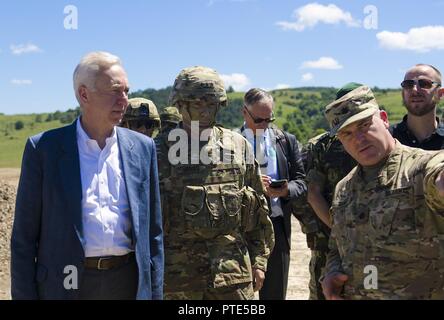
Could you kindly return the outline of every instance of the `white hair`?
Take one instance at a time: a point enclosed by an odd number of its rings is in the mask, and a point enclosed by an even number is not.
[[[78,91],[80,86],[84,85],[89,89],[95,91],[96,77],[99,72],[110,68],[115,65],[122,66],[121,60],[116,56],[112,54],[107,52],[98,51],[96,52],[92,52],[85,55],[75,69],[73,76],[73,84],[75,92],[76,98],[80,104],[80,97]]]

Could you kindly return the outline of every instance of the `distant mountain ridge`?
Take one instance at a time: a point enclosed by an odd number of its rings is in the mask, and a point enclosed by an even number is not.
[[[296,136],[300,142],[305,143],[311,138],[328,129],[328,125],[323,114],[325,106],[334,100],[337,89],[330,87],[305,87],[303,88],[290,88],[270,91],[275,100],[275,109],[276,125]],[[53,113],[49,113],[18,115],[0,115],[0,167],[19,167],[24,147],[27,137],[43,131],[58,127],[72,122],[80,113],[79,107],[65,111],[57,111]],[[406,112],[402,102],[401,89],[387,89],[373,88],[380,107],[388,112],[390,123],[398,123]],[[228,106],[220,110],[217,121],[227,128],[233,128],[240,127],[243,122],[242,112],[244,92],[234,92],[231,88],[228,92]],[[149,89],[137,91],[130,94],[130,98],[137,97],[144,97],[153,101],[161,112],[168,104],[168,98],[172,88],[168,87],[163,89]],[[438,114],[441,118],[442,109],[444,102],[440,102]]]

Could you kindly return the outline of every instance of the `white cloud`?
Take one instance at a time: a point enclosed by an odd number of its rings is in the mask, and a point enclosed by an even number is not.
[[[228,75],[221,75],[221,77],[224,82],[226,88],[228,88],[231,86],[235,89],[233,90],[239,91],[243,90],[250,84],[250,80],[248,78],[245,74],[235,73]]]
[[[287,89],[291,87],[289,84],[277,84],[275,88],[277,90],[283,89]]]
[[[300,79],[304,82],[309,82],[313,80],[314,80],[314,75],[311,73],[306,73],[302,75],[302,79]]]
[[[32,80],[22,79],[18,80],[20,79],[13,79],[12,81],[11,79],[11,84],[16,85],[30,85],[32,84]]]
[[[344,67],[337,62],[334,58],[330,57],[321,57],[321,58],[315,61],[306,61],[302,63],[301,69],[319,69],[334,70],[338,70],[343,68]]]
[[[434,50],[444,50],[444,26],[427,26],[423,27],[410,29],[407,33],[398,32],[382,31],[376,35],[377,38],[381,47],[391,50],[407,50],[419,52],[428,52]]]
[[[360,23],[352,17],[351,13],[345,11],[333,4],[323,5],[316,3],[311,3],[294,10],[293,16],[296,20],[296,22],[280,21],[276,23],[279,26],[284,30],[292,30],[300,32],[304,31],[307,28],[312,28],[321,23],[333,25],[343,23],[350,27],[359,27]]]
[[[43,51],[37,46],[31,43],[29,43],[27,44],[11,45],[10,48],[12,54],[16,55],[20,55],[28,53],[38,53]]]

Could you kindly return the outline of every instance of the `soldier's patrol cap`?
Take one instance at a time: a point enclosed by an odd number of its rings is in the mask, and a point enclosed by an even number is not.
[[[325,116],[330,126],[330,136],[336,135],[338,131],[352,123],[366,118],[374,114],[379,110],[379,106],[371,89],[368,86],[362,85],[357,88],[347,93],[328,105],[325,109]],[[338,96],[340,96],[340,89],[338,92]]]
[[[182,115],[181,115],[176,107],[173,107],[169,106],[171,107],[166,107],[160,115],[160,118],[162,122],[164,122],[179,123],[181,120],[182,122]]]

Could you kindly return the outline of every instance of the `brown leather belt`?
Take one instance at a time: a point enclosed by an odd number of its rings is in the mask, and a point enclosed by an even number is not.
[[[127,263],[132,259],[134,259],[134,252],[131,252],[126,255],[120,256],[98,257],[90,257],[86,258],[84,264],[85,268],[91,269],[102,270],[109,270],[123,265]]]

